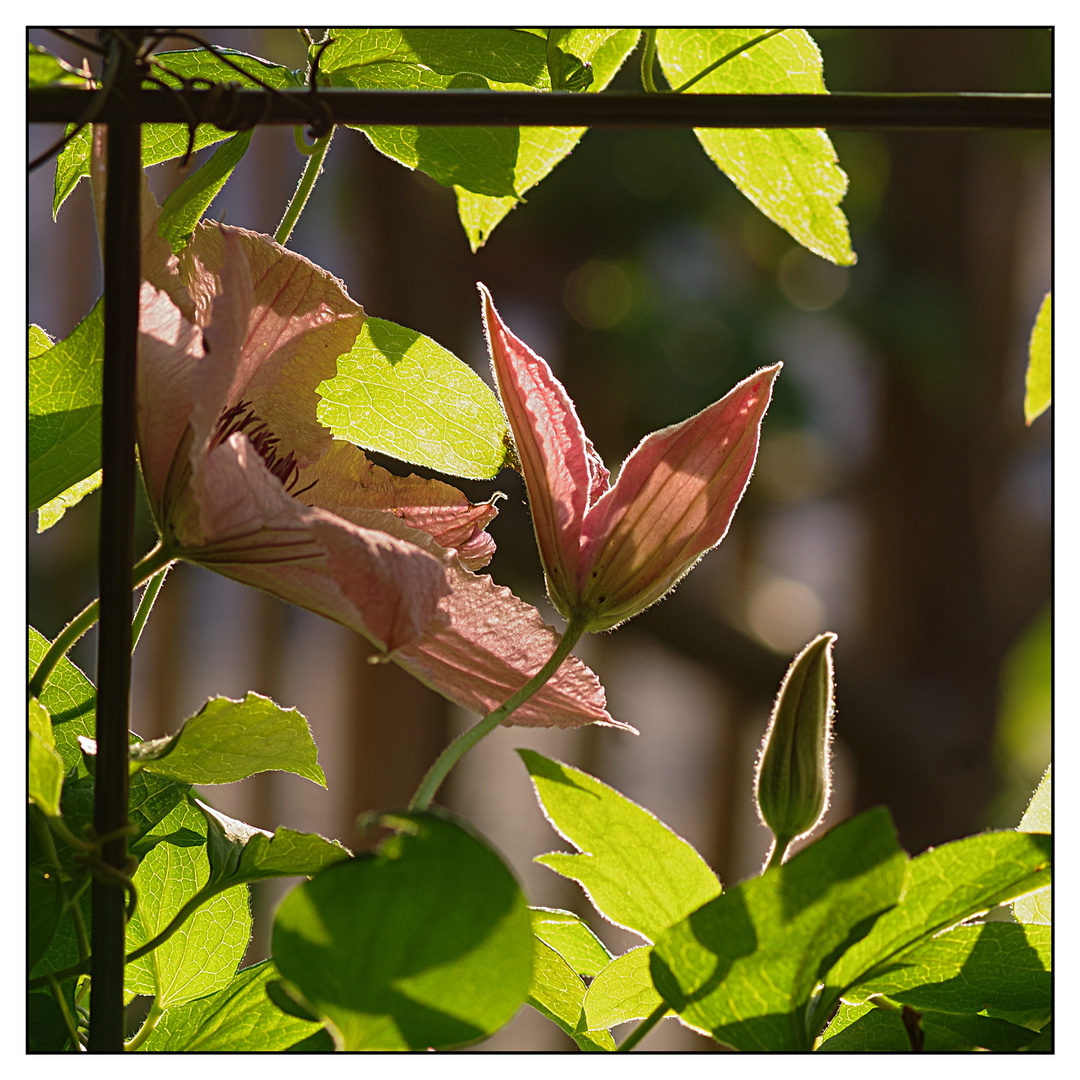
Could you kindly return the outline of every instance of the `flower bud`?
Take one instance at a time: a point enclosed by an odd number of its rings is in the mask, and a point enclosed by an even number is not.
[[[831,782],[829,754],[833,708],[833,683],[831,647],[837,636],[832,633],[823,633],[806,646],[792,663],[780,687],[758,759],[755,786],[755,795],[760,819],[774,833],[775,841],[769,866],[780,862],[792,841],[808,834],[819,824],[828,804]]]

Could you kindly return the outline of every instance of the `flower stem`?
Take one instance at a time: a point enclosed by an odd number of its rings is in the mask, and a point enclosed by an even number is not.
[[[585,632],[586,619],[573,618],[567,626],[559,643],[549,659],[539,671],[504,703],[475,725],[452,741],[440,755],[424,777],[409,805],[410,811],[423,811],[428,808],[436,792],[450,770],[461,756],[492,731],[509,715],[542,688],[555,673]]]
[[[654,72],[657,49],[657,28],[645,29],[645,39],[641,67],[641,74],[642,84],[647,93],[659,93],[655,81]]]
[[[39,697],[57,663],[94,624],[99,617],[99,602],[96,598],[64,628],[46,652],[29,683],[29,697]],[[134,588],[156,574],[165,570],[174,560],[173,556],[159,544],[137,564],[132,571]],[[137,640],[137,635],[133,635],[133,644]],[[143,606],[140,602],[140,612]]]
[[[323,162],[334,133],[333,127],[326,135],[316,141],[310,149],[305,151],[309,156],[295,192],[274,235],[274,240],[282,246],[286,244],[321,172]]]
[[[774,841],[774,845],[763,872],[770,869],[782,865],[783,861],[791,842],[791,838],[780,837],[776,837]]]
[[[635,1028],[621,1045],[617,1048],[617,1052],[630,1052],[668,1012],[668,1005],[662,1002],[656,1009]]]
[[[168,563],[151,578],[145,588],[132,623],[132,651],[134,652],[151,611],[172,563]]]

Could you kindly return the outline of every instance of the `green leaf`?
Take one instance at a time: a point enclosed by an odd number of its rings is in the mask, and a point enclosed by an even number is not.
[[[663,1001],[654,987],[650,970],[651,946],[641,946],[630,950],[612,961],[592,982],[585,997],[584,1010],[587,1029],[609,1028],[615,1025],[649,1016]]]
[[[1051,766],[1048,766],[1044,775],[1029,804],[1018,827],[1021,832],[1048,834],[1052,832],[1052,789]],[[1052,921],[1052,889],[1048,887],[1018,899],[1013,905],[1013,916],[1021,923],[1050,925]]]
[[[218,148],[206,163],[190,176],[167,197],[163,204],[157,232],[171,244],[174,254],[179,252],[187,246],[198,222],[222,189],[249,146],[254,128],[239,133]]]
[[[401,830],[384,841],[376,852],[337,864],[290,892],[276,912],[272,951],[281,973],[336,1026],[344,1050],[439,1049],[471,1044],[495,1032],[512,1017],[529,992],[533,959],[533,938],[526,901],[510,870],[487,844],[447,814],[426,813],[385,816],[380,823]]]
[[[896,962],[906,950],[967,919],[1026,894],[1050,882],[1051,837],[1008,831],[996,831],[970,837],[929,850],[907,863],[902,901],[879,919],[867,935],[840,958],[826,976],[826,985],[849,1000],[854,1000],[848,988],[879,973],[885,965]]]
[[[803,246],[838,265],[854,264],[846,217],[838,206],[849,185],[827,133],[821,129],[695,129],[695,133],[709,156],[747,198]],[[802,29],[788,29],[742,52],[694,84],[689,93],[826,93],[820,52],[812,38]],[[658,53],[665,76],[675,89],[716,61],[765,31],[758,29],[667,29],[660,29],[657,36]]]
[[[32,89],[52,85],[61,85],[86,87],[86,78],[78,73],[68,64],[43,48],[32,43],[28,43],[29,48],[28,65],[28,88]]]
[[[1051,402],[1052,384],[1052,293],[1047,293],[1042,302],[1030,338],[1024,407],[1025,421],[1029,425],[1048,408]]]
[[[1047,1020],[1052,1006],[1051,937],[1050,927],[992,922],[959,927],[933,938],[906,952],[896,964],[887,966],[845,993],[845,1000],[860,1001],[879,994],[922,1011],[964,1014],[982,1013],[1010,1020],[1019,1015]]]
[[[556,165],[570,154],[585,132],[587,128],[523,127],[518,129],[516,160],[513,164],[512,193],[501,196],[486,193],[460,185],[455,186],[459,216],[473,252],[483,246],[498,223],[523,200],[524,194],[550,173]],[[606,88],[626,58],[636,46],[640,33],[637,29],[610,30],[572,29],[561,42],[561,48],[581,60],[591,63],[593,76],[589,91],[598,92]]]
[[[58,873],[54,868],[37,865],[28,867],[27,906],[27,968],[32,968],[46,954],[59,926],[63,910],[64,896]]]
[[[102,470],[99,469],[83,480],[78,482],[39,508],[37,530],[39,534],[52,527],[63,517],[67,510],[81,502],[84,497],[100,487],[102,479]]]
[[[923,1051],[930,1052],[970,1051],[976,1050],[1015,1051],[1029,1046],[1039,1037],[1037,1032],[1001,1020],[979,1015],[960,1016],[927,1011],[920,1019],[919,1025],[924,1035]],[[912,1048],[898,1007],[882,1008],[866,1003],[858,1005],[843,1005],[827,1029],[818,1049],[824,1052],[874,1052],[883,1053],[910,1052]]]
[[[226,988],[213,994],[167,1010],[145,1043],[139,1048],[144,1051],[235,1052],[263,1052],[282,1051],[321,1029],[321,1025],[286,1015],[267,997],[266,984],[279,976],[272,960],[265,960],[239,972]]]
[[[57,818],[60,814],[60,797],[65,770],[62,756],[55,750],[55,740],[49,714],[36,697],[29,700],[29,717],[28,762],[29,769],[28,790],[29,800],[36,805],[48,816]]]
[[[665,1001],[691,1025],[710,1032],[720,1043],[744,1050],[808,1050],[817,1031],[808,1029],[807,1005],[833,954],[865,933],[872,918],[895,903],[903,885],[906,856],[898,845],[892,820],[885,808],[876,808],[836,827],[787,862],[722,894],[661,935],[654,946],[651,969],[654,983]]]
[[[26,1028],[26,1051],[31,1054],[54,1053],[70,1049],[70,1038],[63,1014],[58,1003],[50,991],[47,989],[42,992],[34,992],[27,995]],[[67,991],[74,983],[65,983],[62,989],[68,1000],[69,1007],[73,1007],[73,994]]]
[[[427,466],[452,475],[481,479],[495,477],[506,459],[506,421],[495,395],[473,370],[429,337],[384,320],[368,317],[350,352],[338,358],[336,376],[319,384],[318,418],[336,437],[414,464]]]
[[[330,30],[334,43],[323,54],[320,71],[330,85],[405,90],[426,89],[550,90],[545,36],[507,28],[406,28],[402,29]],[[585,128],[454,128],[358,126],[379,151],[411,169],[418,169],[457,192],[459,216],[474,251],[485,242],[494,227],[578,142]],[[593,80],[589,88],[593,93],[605,88],[638,40],[639,30],[574,29],[560,37],[559,48],[569,70],[590,62]]]
[[[611,921],[653,942],[662,931],[720,893],[721,887],[715,875],[694,848],[646,810],[588,774],[528,750],[518,750],[533,781],[546,816],[559,834],[579,849],[580,854],[549,853],[534,860],[580,883],[596,909]]]
[[[587,990],[582,979],[559,953],[542,941],[536,940],[532,979],[527,1000],[528,1004],[557,1025],[573,1039],[582,1050],[590,1052],[613,1051],[617,1046],[608,1030],[584,1031],[583,1004]]]
[[[51,714],[55,749],[63,760],[65,773],[75,769],[78,776],[87,776],[87,771],[78,742],[79,737],[93,736],[95,721],[96,693],[93,685],[76,665],[64,656],[55,666],[40,698],[41,705]],[[28,657],[31,676],[49,648],[49,641],[33,627],[29,627]]]
[[[180,1005],[222,990],[232,982],[250,939],[251,921],[246,885],[224,890],[193,913],[171,937],[145,956],[126,965],[125,990],[130,993],[155,995],[160,1008]],[[127,928],[127,951],[137,949],[165,929],[180,910],[209,881],[210,869],[206,843],[207,824],[204,817],[184,800],[159,825],[160,838],[143,857],[133,879],[138,893],[138,906]]]
[[[101,299],[66,339],[30,357],[28,376],[29,420],[27,439],[29,479],[28,488],[29,510],[36,510],[100,468],[101,375],[103,358],[103,306]],[[41,343],[32,336],[31,351]]]
[[[222,784],[235,782],[260,772],[269,771],[292,772],[325,787],[325,777],[317,761],[317,750],[305,718],[295,708],[284,709],[269,699],[249,691],[242,701],[221,697],[209,700],[196,715],[187,719],[178,734],[134,745],[130,752],[131,760],[151,772],[190,784]]]
[[[168,73],[185,78],[196,78],[223,84],[235,83],[242,87],[253,88],[258,86],[254,79],[234,69],[204,49],[157,52],[154,59],[169,70],[155,69],[155,76],[170,86],[181,87],[180,79]],[[54,220],[60,207],[82,177],[88,175],[91,150],[91,137],[89,125],[63,149],[57,160],[53,213]],[[186,124],[153,123],[142,126],[142,155],[144,168],[183,156],[188,150],[189,132]],[[281,65],[234,50],[222,48],[217,50],[243,69],[275,89],[303,86],[303,81],[298,74]],[[210,124],[198,124],[192,148],[193,152],[234,136],[234,132],[225,131]]]
[[[606,947],[580,917],[568,911],[538,907],[531,907],[533,931],[537,938],[561,955],[576,973],[587,978],[592,978],[610,963],[612,956]]]
[[[351,853],[340,844],[315,834],[302,833],[281,826],[272,834],[231,818],[195,800],[208,822],[207,842],[211,873],[209,882],[217,889],[272,877],[311,876],[350,857]]]

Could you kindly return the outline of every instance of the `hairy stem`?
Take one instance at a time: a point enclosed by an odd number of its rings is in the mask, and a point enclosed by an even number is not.
[[[49,647],[29,682],[28,691],[30,697],[39,697],[57,663],[88,630],[97,622],[99,615],[99,601],[95,599],[67,625]],[[134,566],[132,573],[132,587],[136,588],[149,578],[166,569],[175,559],[160,544]],[[133,635],[133,644],[137,640],[137,635]]]
[[[165,1010],[159,1006],[156,996],[144,1021],[138,1032],[124,1046],[124,1051],[133,1051],[138,1050],[155,1029],[160,1018]]]
[[[134,652],[142,633],[144,627],[171,566],[172,562],[168,563],[149,580],[145,588],[132,623],[132,651]]]
[[[286,244],[321,172],[323,162],[335,130],[331,129],[329,133],[316,141],[311,148],[304,150],[309,156],[295,192],[274,235],[274,240],[282,246]]]
[[[744,43],[711,64],[673,91],[673,93],[682,93],[718,68],[754,46],[784,31],[784,28],[770,30]]]
[[[572,619],[552,655],[540,670],[501,706],[450,743],[440,755],[424,777],[409,805],[410,811],[422,811],[428,808],[436,792],[450,770],[464,754],[499,725],[504,719],[541,689],[555,673],[584,633],[584,620]]]
[[[642,56],[641,71],[642,84],[647,93],[659,93],[654,78],[654,72],[657,48],[657,28],[645,29],[644,51]]]
[[[656,1009],[637,1026],[617,1049],[617,1052],[629,1052],[655,1027],[668,1011],[667,1003],[661,1003]]]
[[[775,867],[779,867],[783,862],[791,843],[791,837],[776,837],[773,846],[766,864],[762,872],[764,872]]]

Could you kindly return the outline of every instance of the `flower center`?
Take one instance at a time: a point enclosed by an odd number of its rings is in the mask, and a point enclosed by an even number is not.
[[[241,401],[224,411],[219,419],[211,441],[211,450],[236,433],[243,433],[263,460],[271,474],[276,476],[290,494],[297,496],[315,487],[317,480],[298,490],[293,490],[300,477],[300,468],[292,451],[283,457],[277,446],[281,440],[255,412],[250,401]]]

